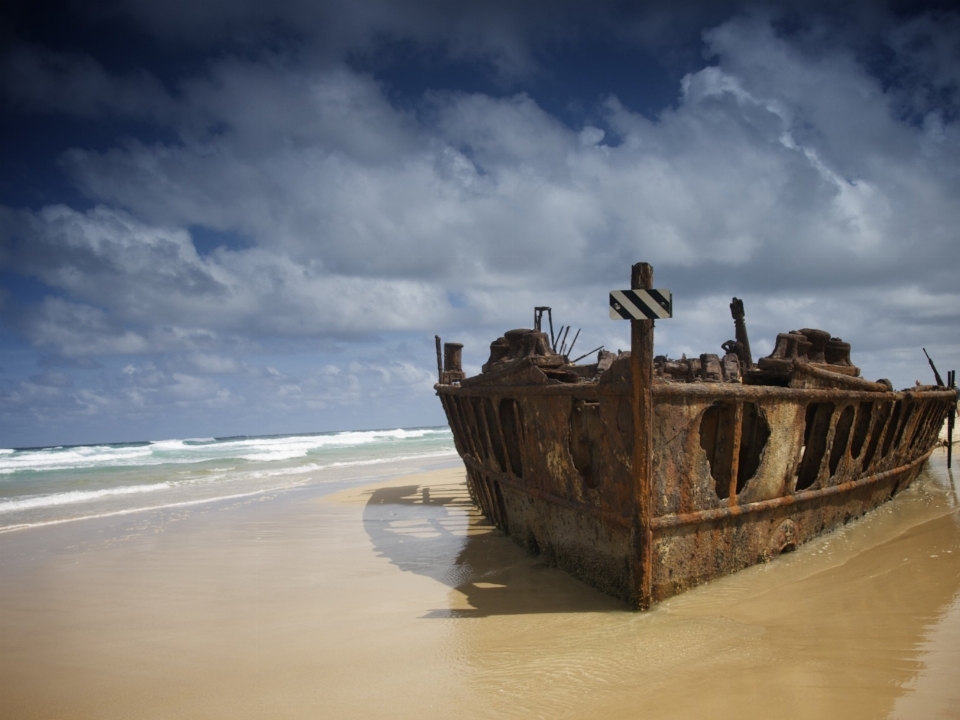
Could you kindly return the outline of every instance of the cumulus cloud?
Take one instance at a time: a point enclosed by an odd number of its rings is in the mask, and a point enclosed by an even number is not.
[[[383,330],[405,330],[443,322],[448,302],[441,289],[422,283],[400,279],[370,278],[328,274],[318,264],[299,264],[281,253],[255,248],[237,250],[219,249],[201,258],[187,231],[145,225],[123,211],[97,206],[84,214],[63,206],[50,206],[37,213],[5,210],[4,217],[13,270],[34,277],[82,302],[51,297],[25,310],[20,322],[28,338],[39,347],[52,347],[67,356],[153,352],[207,346],[221,332],[258,338],[292,336],[355,336]]]
[[[185,84],[182,143],[145,145],[136,142],[101,153],[74,149],[63,160],[80,187],[98,201],[128,208],[137,216],[174,228],[197,224],[241,234],[259,247],[288,253],[295,260],[343,276],[390,277],[491,288],[521,282],[532,288],[559,281],[569,286],[605,282],[636,258],[685,269],[691,289],[710,292],[719,285],[717,269],[783,290],[895,282],[906,266],[916,271],[948,252],[958,218],[949,199],[957,190],[958,141],[955,126],[933,110],[927,123],[910,123],[895,112],[901,95],[886,90],[848,50],[827,47],[811,57],[800,40],[780,37],[766,17],[753,16],[727,22],[705,34],[706,52],[716,63],[684,77],[679,104],[652,121],[612,97],[596,112],[609,132],[593,126],[569,128],[524,94],[502,97],[438,92],[423,98],[417,115],[390,106],[375,80],[342,67],[332,70],[230,61]]]
[[[888,356],[925,344],[950,358],[960,357],[960,295],[952,262],[960,213],[956,17],[938,23],[925,16],[884,32],[891,77],[880,77],[859,52],[813,23],[786,33],[769,12],[736,16],[702,33],[703,62],[678,82],[676,104],[652,116],[607,93],[579,124],[552,114],[530,92],[483,93],[436,90],[398,101],[383,81],[335,58],[321,62],[291,49],[220,54],[166,88],[144,73],[109,73],[92,59],[27,49],[11,56],[24,75],[6,82],[23,105],[88,117],[105,113],[134,118],[148,115],[168,132],[164,141],[126,139],[105,148],[73,147],[60,163],[92,208],[52,204],[35,210],[0,208],[0,265],[12,273],[35,278],[53,291],[45,300],[3,305],[32,346],[70,358],[135,357],[120,384],[77,389],[31,381],[9,397],[37,397],[54,390],[86,409],[196,402],[211,407],[242,407],[251,397],[276,413],[288,412],[294,397],[315,410],[361,406],[378,397],[406,402],[432,384],[429,345],[396,357],[323,359],[316,370],[282,369],[248,359],[280,342],[333,342],[379,335],[423,341],[454,327],[472,342],[465,361],[476,367],[493,332],[526,323],[532,305],[548,303],[563,311],[562,321],[585,326],[582,347],[625,345],[623,328],[604,323],[606,291],[625,284],[630,263],[649,260],[674,293],[678,318],[658,325],[658,345],[669,353],[712,351],[731,334],[725,308],[731,293],[745,298],[757,348],[790,327],[822,326],[861,347],[870,373]],[[465,35],[459,51],[520,60],[522,21],[515,32],[494,33],[504,46],[472,50]],[[198,230],[217,231],[238,241],[199,251]],[[177,20],[204,28],[203,7]],[[377,21],[394,23],[386,9]]]
[[[39,305],[30,307],[20,321],[25,334],[32,344],[41,349],[52,349],[67,357],[137,354],[144,352],[149,348],[147,341],[135,332],[123,328],[101,309],[48,296]]]
[[[369,357],[333,357],[328,362],[299,364],[282,357],[280,366],[187,353],[173,353],[161,356],[133,356],[132,361],[78,381],[61,372],[50,372],[16,382],[0,384],[0,424],[7,428],[4,434],[6,444],[27,445],[20,438],[37,437],[36,442],[53,442],[67,434],[81,442],[123,437],[131,439],[161,439],[165,437],[302,432],[306,430],[335,430],[350,426],[378,427],[431,424],[433,374],[422,366],[403,357],[402,350],[369,349]]]

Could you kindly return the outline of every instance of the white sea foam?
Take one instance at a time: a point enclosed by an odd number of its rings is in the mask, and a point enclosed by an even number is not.
[[[386,457],[382,457],[332,462],[324,464],[311,463],[304,465],[263,470],[246,473],[247,477],[263,478],[307,474],[313,472],[334,468],[340,469],[354,467],[358,467],[405,461],[456,456],[456,451],[452,449],[426,452],[409,455],[393,455]]]
[[[138,465],[149,459],[151,452],[149,446],[109,446],[81,446],[68,448],[60,447],[16,452],[0,456],[0,475],[21,471],[52,471],[70,469],[82,469],[107,466],[125,466]]]
[[[0,513],[7,528],[55,522],[79,516],[94,517],[121,511],[229,497],[250,492],[266,492],[308,484],[325,483],[356,475],[350,469],[367,466],[389,467],[389,463],[428,461],[456,456],[450,430],[446,428],[399,429],[337,432],[324,434],[221,438],[170,439],[144,443],[62,447],[0,452]],[[160,504],[148,499],[154,492],[167,489]]]
[[[186,440],[162,440],[160,441],[151,441],[149,445],[151,451],[180,450],[184,448]]]
[[[444,457],[450,457],[458,455],[456,450],[443,450],[413,455],[405,455],[380,458],[375,458],[346,462],[334,462],[324,467],[334,467],[338,468],[356,466],[374,465],[402,461]]]
[[[96,470],[100,469],[199,463],[218,460],[244,460],[250,462],[273,462],[290,460],[331,451],[382,445],[385,449],[402,446],[407,442],[441,441],[450,436],[450,430],[441,428],[399,429],[392,430],[354,431],[312,435],[225,438],[220,440],[209,438],[159,440],[143,444],[61,447],[19,451],[7,450],[0,453],[0,475],[18,473]]]
[[[157,483],[148,485],[130,486],[87,491],[74,491],[44,495],[26,497],[0,501],[0,514],[16,511],[72,504],[90,501],[112,496],[128,495],[151,492],[168,489],[172,487],[170,483]]]

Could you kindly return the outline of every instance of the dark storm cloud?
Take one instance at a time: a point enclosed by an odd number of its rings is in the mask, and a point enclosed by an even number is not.
[[[198,59],[195,53],[235,51],[248,55],[285,48],[316,62],[340,62],[346,58],[382,69],[399,59],[416,59],[429,65],[453,61],[477,62],[507,85],[535,74],[549,74],[557,51],[593,43],[600,51],[613,45],[645,48],[657,54],[659,61],[683,72],[700,63],[699,37],[703,29],[719,24],[745,10],[764,9],[793,32],[806,27],[818,18],[826,18],[828,33],[864,48],[904,18],[951,7],[948,2],[901,3],[852,0],[841,5],[829,0],[786,0],[746,3],[729,0],[703,0],[678,4],[669,0],[582,2],[578,0],[461,0],[453,3],[446,0],[272,0],[110,0],[93,4],[76,0],[43,0],[14,6],[5,32],[15,40],[45,38],[54,34],[59,41],[94,48],[124,65],[131,65],[130,54],[140,50],[140,60],[147,61],[150,54],[143,52],[143,40],[159,43],[159,58]],[[103,39],[117,47],[113,51],[102,46]]]
[[[9,102],[18,110],[39,113],[60,113],[88,118],[99,118],[115,114],[137,117],[162,122],[168,119],[173,109],[171,100],[159,82],[148,72],[140,70],[121,76],[109,74],[99,62],[84,53],[56,52],[40,46],[17,45],[6,54],[0,67],[0,83],[6,91]]]

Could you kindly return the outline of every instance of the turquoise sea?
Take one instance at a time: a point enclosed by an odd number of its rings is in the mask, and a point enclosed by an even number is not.
[[[38,525],[165,507],[203,503],[313,484],[365,483],[401,473],[453,465],[459,462],[449,427],[419,428],[269,436],[179,439],[108,444],[21,449],[0,449],[0,532]]]

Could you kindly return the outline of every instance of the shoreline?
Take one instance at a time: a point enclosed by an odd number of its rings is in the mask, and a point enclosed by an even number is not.
[[[395,717],[633,717],[641,705],[650,716],[739,718],[768,717],[947,717],[960,699],[960,523],[956,489],[945,469],[945,451],[938,449],[924,478],[890,504],[777,560],[701,586],[639,614],[532,557],[488,524],[469,504],[461,468],[441,468],[342,487],[315,485],[214,503],[50,526],[0,536],[0,714],[20,718]]]
[[[304,470],[301,474],[312,476],[295,482],[228,494],[170,501],[155,505],[137,506],[58,518],[0,526],[0,534],[67,523],[143,513],[156,512],[179,508],[233,500],[265,494],[286,492],[309,487],[316,488],[323,492],[336,492],[343,486],[358,482],[352,475],[364,475],[374,468],[380,471],[379,475],[390,477],[411,472],[411,469],[435,466],[460,465],[460,459],[455,455],[441,454],[394,458],[375,461],[359,462],[346,466],[332,465]],[[324,475],[340,475],[333,480],[322,481],[317,478]],[[75,508],[82,503],[64,503],[69,507]]]

